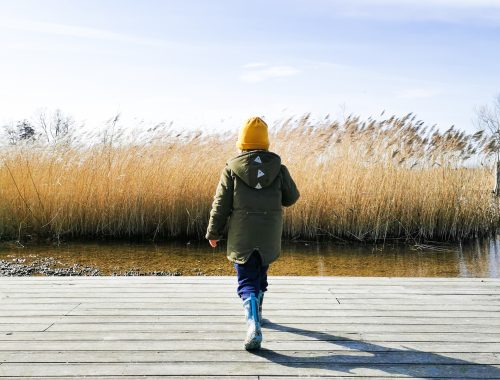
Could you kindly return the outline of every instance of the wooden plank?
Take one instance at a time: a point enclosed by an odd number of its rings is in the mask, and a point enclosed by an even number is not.
[[[79,303],[67,304],[68,303],[62,304],[58,303],[44,304],[35,304],[37,305],[29,304],[23,304],[15,303],[13,304],[8,302],[2,301],[0,312],[5,312],[7,313],[11,311],[13,312],[20,311],[40,310],[53,311],[57,312],[66,310],[70,310],[75,307],[79,305]]]
[[[249,375],[245,376],[230,376],[226,375],[218,376],[168,376],[161,376],[148,375],[147,380],[226,380],[259,380],[265,378],[265,379],[280,380],[295,380],[300,379],[303,377],[291,376],[285,376],[287,377],[280,376],[276,377],[272,376],[253,376]],[[147,377],[141,375],[137,376],[130,375],[112,376],[105,376],[106,380],[143,380]],[[308,375],[307,380],[326,380],[330,379],[341,380],[353,380],[352,376],[345,377],[343,376],[332,376],[310,377]],[[82,377],[76,376],[59,376],[53,377],[44,375],[43,380],[72,380],[79,379]],[[389,379],[394,380],[406,380],[410,377],[386,377],[370,376],[369,380],[385,380]],[[102,376],[85,375],[84,379],[102,379]],[[22,379],[41,379],[37,376],[23,376]],[[470,378],[468,379],[483,380],[476,378]],[[367,379],[367,377],[359,377],[362,378]]]
[[[430,296],[417,296],[413,295],[387,296],[381,295],[373,296],[361,295],[357,297],[348,297],[328,295],[300,295],[279,296],[271,294],[267,297],[267,300],[273,298],[273,302],[277,303],[304,302],[312,303],[333,302],[337,299],[341,301],[355,303],[366,302],[411,303],[452,303],[473,304],[489,304],[493,303],[496,306],[500,305],[500,296],[483,296],[478,295],[467,298],[461,295],[438,296],[434,295]],[[82,302],[155,302],[159,303],[177,299],[195,302],[203,301],[207,302],[212,301],[222,301],[236,299],[235,294],[229,293],[225,295],[219,294],[188,293],[186,294],[173,294],[166,296],[154,296],[146,295],[142,297],[138,294],[137,296],[131,297],[121,294],[113,295],[99,294],[87,295],[83,294],[79,295],[75,294],[64,296],[48,296],[45,294],[38,296],[20,297],[22,296],[10,297],[7,300],[11,303],[19,302],[32,303],[63,302],[69,303]]]
[[[45,330],[52,325],[52,323],[46,324],[48,323],[24,323],[26,324],[18,323],[10,323],[12,324],[6,323],[0,323],[0,333],[6,332],[21,331],[43,331]]]
[[[227,289],[223,291],[218,291],[208,292],[203,287],[198,290],[182,291],[175,292],[176,290],[151,292],[141,291],[115,291],[111,292],[91,290],[85,292],[69,291],[61,291],[45,292],[41,291],[23,292],[14,292],[6,293],[4,297],[19,299],[28,298],[119,298],[135,298],[139,297],[148,298],[154,298],[158,297],[165,298],[204,297],[218,298],[229,297],[234,297],[236,293],[235,289]],[[454,293],[449,292],[445,293],[425,293],[411,292],[395,293],[373,292],[361,292],[355,293],[330,291],[326,288],[325,290],[314,292],[287,292],[269,291],[267,296],[278,298],[321,299],[333,296],[344,298],[398,298],[409,297],[413,299],[430,299],[434,298],[439,299],[462,299],[466,296],[475,296],[470,298],[481,300],[500,300],[497,292],[490,291],[481,293],[477,292],[463,293],[458,292]]]
[[[496,313],[500,311],[500,305],[473,305],[451,304],[420,304],[416,305],[408,304],[368,304],[364,306],[359,304],[340,304],[334,301],[326,303],[306,302],[293,305],[293,311],[320,310],[331,312],[348,312],[352,313],[386,311],[392,312],[401,311],[409,312],[414,311],[434,311],[438,312],[453,311],[473,312]],[[238,299],[207,303],[200,303],[196,304],[177,300],[162,304],[139,302],[135,303],[123,302],[98,303],[86,302],[77,308],[83,307],[95,310],[117,310],[121,311],[142,309],[163,311],[164,310],[186,310],[190,311],[203,309],[204,310],[211,308],[218,310],[237,310],[241,309],[241,301]],[[266,311],[279,311],[288,312],[289,307],[284,308],[278,301],[268,302],[267,297],[264,305]],[[14,309],[12,310],[49,305],[51,304],[38,304],[34,306],[24,303],[16,303],[14,304],[2,304]]]
[[[308,365],[301,363],[289,365],[271,362],[261,363],[253,363],[249,366],[239,362],[195,363],[190,362],[176,363],[128,363],[124,365],[120,363],[70,363],[66,364],[50,363],[33,363],[28,366],[24,363],[3,363],[0,367],[0,376],[56,376],[85,376],[90,373],[96,376],[122,375],[167,376],[173,375],[226,376],[240,375],[244,374],[262,376],[266,375],[275,376],[342,376],[348,373],[352,376],[372,376],[391,375],[420,377],[461,378],[479,377],[485,379],[500,378],[500,367],[493,365],[469,364],[416,365],[396,364],[372,364],[365,366],[342,364],[333,364],[315,363]]]
[[[385,288],[411,286],[423,288],[433,286],[437,288],[441,287],[462,286],[469,286],[481,288],[494,287],[498,287],[500,283],[499,279],[485,279],[485,281],[472,281],[468,279],[459,278],[455,279],[449,279],[429,278],[424,281],[415,281],[410,278],[399,279],[389,279],[385,278],[369,279],[357,278],[354,280],[349,280],[339,277],[331,277],[327,279],[319,280],[303,280],[299,277],[292,280],[286,280],[276,277],[270,276],[267,281],[274,286],[325,286],[354,287],[367,287],[371,286]],[[131,276],[109,277],[103,276],[87,277],[77,277],[73,276],[63,277],[48,277],[21,277],[26,279],[24,283],[28,285],[34,285],[51,287],[54,286],[83,286],[86,284],[90,286],[106,285],[109,286],[121,286],[125,284],[129,286],[157,286],[175,284],[191,285],[195,286],[206,283],[208,278],[212,287],[237,284],[236,276],[226,280],[214,279],[211,277],[200,277],[197,281],[196,279],[190,280],[181,277],[177,278],[173,278],[158,276]],[[0,288],[4,288],[8,286],[16,285],[16,277],[0,277]]]
[[[304,336],[293,332],[264,329],[265,340],[293,341],[320,340],[324,341],[351,340],[402,342],[458,342],[462,343],[475,342],[481,342],[496,343],[500,342],[500,333],[456,332],[394,332],[390,331],[384,332],[335,332],[335,336],[321,331],[310,331]],[[99,340],[114,341],[126,340],[131,341],[142,340],[146,341],[157,340],[214,340],[213,336],[205,331],[184,331],[180,332],[172,331],[167,334],[160,334],[148,331],[118,331],[108,332],[90,331],[62,332],[48,331],[0,333],[0,341],[48,341]],[[233,331],[216,331],[217,340],[232,340],[241,341],[241,336]]]
[[[496,332],[492,327],[478,324],[474,325],[444,324],[387,324],[383,325],[375,323],[365,323],[354,325],[350,323],[341,324],[321,323],[310,324],[297,323],[279,327],[285,331],[296,329],[300,329],[308,331],[337,331],[360,332],[383,331],[424,332],[481,332],[485,333]],[[152,323],[148,324],[140,323],[87,323],[83,324],[75,323],[53,323],[46,329],[52,331],[154,331],[158,332],[181,331],[238,331],[241,327],[241,323],[221,323],[216,320],[210,323]],[[9,327],[20,326],[18,331],[22,331],[21,326],[47,326],[47,324],[27,323],[20,323],[16,324],[4,324]],[[0,323],[0,331],[5,331],[5,328]],[[37,331],[40,329],[30,329],[27,331]]]
[[[24,284],[22,289],[16,288],[20,285],[10,284],[0,289],[0,293],[4,295],[11,293],[13,294],[65,292],[86,292],[98,289],[102,290],[108,293],[113,293],[118,291],[131,292],[148,292],[153,293],[164,292],[169,293],[178,291],[185,293],[202,291],[206,293],[209,292],[236,293],[237,284],[223,284],[216,286],[209,287],[202,284],[197,285],[189,284],[166,284],[133,286],[134,284],[124,284],[120,286],[112,286],[108,283],[99,284],[72,286],[42,287],[36,284]],[[302,292],[309,293],[337,292],[341,294],[360,293],[372,293],[377,294],[381,293],[396,294],[473,294],[494,293],[499,291],[500,287],[486,286],[441,286],[437,285],[432,287],[404,286],[406,287],[369,286],[365,287],[343,286],[338,286],[331,284],[321,286],[317,285],[287,286],[289,285],[280,286],[270,283],[269,290],[278,293],[298,293]]]
[[[241,310],[241,302],[237,297],[210,302],[203,302],[195,303],[180,299],[171,300],[169,303],[146,302],[129,302],[125,301],[119,302],[88,302],[80,304],[54,302],[44,303],[8,302],[2,301],[2,310],[10,311],[35,310],[58,310],[62,309],[70,310],[76,306],[89,308],[97,310],[117,310],[117,312],[131,310],[139,310],[143,309],[163,311],[174,310],[184,310],[192,312],[196,310],[219,310],[230,311]],[[500,305],[496,305],[431,304],[419,304],[415,305],[409,304],[338,304],[335,299],[327,303],[307,302],[303,302],[293,305],[294,312],[302,310],[343,311],[352,311],[354,314],[366,311],[374,312],[379,311],[385,312],[410,311],[441,311],[488,312],[497,313],[500,309]],[[266,299],[265,306],[266,312],[270,310],[288,312],[289,307],[289,303],[281,304],[276,299],[271,303]]]
[[[52,350],[56,351],[81,350],[104,351],[139,350],[168,350],[175,351],[182,350],[213,351],[238,350],[242,349],[245,331],[235,331],[235,336],[241,340],[214,340],[214,334],[207,334],[206,339],[189,341],[185,339],[178,340],[132,341],[39,341],[35,342],[23,341],[0,341],[0,351],[41,351]],[[297,341],[267,341],[264,333],[264,340],[263,347],[269,350],[298,350],[319,351],[350,350],[360,350],[370,352],[397,350],[411,350],[439,352],[475,352],[500,353],[500,342],[490,343],[480,343],[470,342],[464,345],[460,342],[382,342],[374,341],[368,342],[355,340],[343,341],[339,340],[333,341],[314,341],[308,340],[300,341],[299,345]]]
[[[190,285],[186,286],[182,284],[175,286],[172,283],[167,286],[160,286],[136,287],[131,285],[119,287],[96,286],[90,287],[83,286],[75,287],[60,287],[44,289],[39,287],[35,284],[31,285],[23,284],[23,288],[19,289],[14,285],[9,285],[9,287],[4,287],[1,291],[2,296],[11,295],[25,296],[46,294],[55,295],[59,294],[64,295],[73,293],[78,295],[85,294],[94,293],[96,289],[105,294],[114,295],[121,292],[126,293],[131,296],[138,293],[151,296],[156,296],[162,293],[168,294],[183,293],[194,293],[198,292],[207,293],[212,293],[224,295],[231,294],[236,294],[236,284],[223,285],[216,287],[206,287],[201,284],[198,286]],[[315,294],[321,295],[330,293],[334,293],[346,296],[351,295],[355,296],[361,294],[372,295],[382,295],[386,294],[391,296],[404,295],[450,295],[454,296],[465,295],[498,295],[500,287],[473,287],[457,289],[452,287],[420,288],[416,287],[406,288],[397,288],[391,287],[390,289],[373,287],[367,288],[339,287],[331,285],[325,286],[316,286],[312,285],[307,287],[288,286],[282,287],[274,286],[270,283],[268,294],[300,295],[302,293],[314,295]]]
[[[499,299],[498,294],[500,290],[475,290],[419,291],[355,291],[349,290],[339,291],[332,288],[328,288],[309,290],[292,289],[280,290],[270,286],[267,294],[272,297],[301,298],[320,298],[331,296],[346,298],[360,297],[369,298],[395,298],[408,297],[417,298],[421,297],[430,298],[434,297],[441,298],[459,298],[462,296],[476,296],[480,299]],[[100,297],[116,297],[118,298],[129,297],[133,298],[141,295],[146,298],[151,297],[163,297],[176,298],[184,296],[189,297],[195,294],[203,296],[207,294],[207,289],[204,287],[186,289],[180,286],[176,290],[175,288],[165,289],[126,289],[114,288],[110,290],[107,288],[101,288],[87,289],[84,291],[73,289],[56,289],[46,290],[38,289],[30,291],[17,291],[5,292],[4,297],[15,298],[52,297],[56,298],[67,297],[91,297],[97,295]],[[225,297],[234,297],[236,293],[235,288],[215,289],[209,292],[214,298]]]
[[[274,330],[270,328],[264,331],[268,334],[278,332],[293,334],[293,328],[304,330],[311,336],[319,336],[323,333],[323,338],[327,339],[328,334],[334,336],[351,336],[355,334],[360,334],[365,337],[375,333],[379,336],[389,335],[395,339],[399,336],[412,337],[412,340],[432,340],[431,336],[440,336],[442,341],[452,339],[454,333],[461,336],[455,336],[454,340],[461,341],[475,340],[480,341],[496,341],[500,332],[498,328],[491,328],[479,325],[474,326],[468,325],[422,325],[398,324],[391,328],[389,324],[385,325],[353,325],[349,326],[346,324],[333,326],[324,324],[307,325],[295,324],[292,329],[287,327],[291,325],[281,325],[284,330]],[[60,324],[56,323],[51,325],[25,324],[10,325],[0,331],[0,341],[4,334],[23,331],[27,332],[48,331],[52,332],[92,334],[105,333],[124,333],[129,332],[131,335],[150,331],[154,332],[164,338],[171,336],[177,332],[181,332],[186,338],[189,334],[228,336],[231,331],[238,331],[244,328],[238,324],[229,324],[223,325],[215,323],[209,324],[201,328],[193,324],[189,325],[173,324],[153,325],[137,324],[104,324],[100,327],[96,324]],[[415,336],[419,333],[423,336]],[[302,328],[304,326],[310,328]],[[474,335],[466,335],[469,333]]]
[[[3,297],[8,296],[15,296],[22,297],[43,295],[44,294],[53,296],[82,295],[93,294],[97,289],[102,293],[109,296],[115,296],[125,293],[130,296],[137,294],[142,294],[148,297],[162,295],[174,295],[180,293],[188,295],[192,293],[201,293],[205,294],[210,293],[216,296],[224,296],[236,294],[236,286],[225,285],[227,286],[210,289],[204,286],[184,288],[180,286],[176,287],[160,287],[156,288],[146,287],[142,288],[136,287],[111,288],[99,287],[88,288],[84,287],[65,289],[41,289],[34,287],[31,289],[27,287],[21,291],[5,290],[1,293]],[[307,290],[299,288],[278,289],[270,285],[268,294],[284,296],[299,296],[300,299],[302,294],[309,296],[322,296],[332,294],[346,297],[362,295],[393,296],[409,295],[414,296],[455,296],[470,295],[487,296],[498,295],[499,289],[488,288],[476,289],[472,288],[466,289],[436,289],[432,290],[426,289],[415,289],[408,290],[402,289],[393,289],[389,290],[372,288],[371,290],[363,289],[328,287],[313,287]]]
[[[449,305],[457,303],[473,305],[479,305],[494,304],[496,307],[500,304],[498,300],[494,299],[490,300],[483,300],[471,299],[467,300],[456,298],[454,300],[446,299],[431,298],[427,299],[413,299],[408,297],[406,298],[385,298],[387,299],[379,298],[366,298],[362,297],[358,298],[350,298],[336,297],[338,302],[346,304],[363,304],[367,305],[374,304],[390,304],[394,305],[403,304],[413,305],[428,304],[440,304]]]
[[[163,279],[160,276],[156,277],[126,277],[124,276],[117,279],[110,277],[93,277],[92,281],[87,280],[81,281],[82,277],[58,277],[62,279],[72,279],[64,281],[50,280],[40,281],[31,279],[34,277],[23,277],[23,283],[29,286],[36,286],[44,289],[61,288],[76,288],[95,287],[102,286],[112,288],[126,287],[147,288],[173,287],[180,285],[187,288],[192,287],[205,286],[211,289],[227,286],[237,285],[237,280],[236,276],[227,281],[219,281],[211,277],[207,277],[202,281],[179,281],[171,279]],[[295,288],[328,287],[365,289],[375,288],[387,290],[394,289],[394,290],[407,288],[424,289],[431,289],[438,290],[442,288],[447,289],[454,287],[462,288],[485,289],[497,289],[500,285],[500,281],[495,281],[481,282],[475,281],[471,282],[461,278],[460,281],[434,281],[430,279],[424,282],[407,281],[405,280],[398,281],[382,282],[374,280],[366,281],[357,281],[353,282],[349,281],[339,280],[334,277],[328,280],[320,281],[282,281],[275,277],[268,277],[268,281],[271,286],[278,288]],[[17,285],[15,278],[14,276],[11,281],[6,281],[4,277],[0,277],[0,289],[5,289]]]
[[[432,379],[435,377],[420,377],[406,376],[402,377],[389,375],[385,376],[361,376],[354,375],[350,376],[307,376],[307,380],[328,380],[332,379],[339,380],[352,380],[353,378],[357,379],[384,380],[397,380],[418,379]],[[298,380],[304,377],[294,376],[259,376],[258,379],[261,380]],[[474,380],[484,380],[483,378],[473,377],[468,377],[463,379]],[[157,377],[157,379],[166,379],[163,377]],[[440,377],[445,379],[448,377]],[[106,379],[110,379],[107,376]],[[182,379],[186,379],[183,376]],[[222,379],[226,379],[224,376]],[[170,380],[171,377],[167,378]],[[435,379],[440,379],[439,377]],[[126,378],[129,379],[129,377]],[[150,377],[147,378],[150,379]]]
[[[499,278],[481,277],[430,277],[414,276],[412,277],[392,276],[294,276],[268,276],[273,280],[287,282],[303,282],[308,281],[312,282],[333,281],[350,282],[361,283],[369,281],[386,282],[427,282],[431,281],[440,282],[499,282]],[[189,276],[184,276],[68,276],[64,277],[60,276],[32,276],[27,278],[32,281],[55,281],[59,282],[68,281],[94,281],[94,279],[110,279],[116,281],[129,281],[130,278],[140,282],[145,281],[158,281],[197,282],[206,282],[208,278],[212,282],[222,282],[234,280],[235,276],[231,275],[221,276]],[[7,282],[18,277],[1,277],[0,281],[5,281]]]
[[[492,298],[481,298],[478,296],[472,296],[468,298],[464,296],[454,297],[439,297],[435,296],[419,297],[406,296],[402,295],[399,297],[367,297],[363,295],[356,297],[336,297],[332,295],[326,295],[323,297],[281,297],[274,294],[266,294],[266,303],[279,304],[312,304],[321,305],[325,303],[338,303],[339,299],[345,302],[355,303],[366,302],[367,304],[374,303],[387,302],[387,304],[448,304],[475,305],[490,306],[498,308],[500,305],[500,300]],[[46,296],[34,297],[10,297],[2,300],[2,304],[50,304],[101,303],[121,303],[138,304],[153,303],[157,306],[163,303],[187,303],[192,304],[213,303],[215,304],[226,303],[236,304],[240,302],[239,298],[234,294],[229,294],[225,296],[211,297],[196,294],[176,297],[164,297],[160,296],[152,297],[120,297],[116,296],[108,297],[94,296],[68,297],[50,297]]]
[[[307,380],[328,380],[332,379],[339,380],[352,380],[353,378],[357,379],[384,380],[406,380],[410,378],[413,379],[452,379],[456,380],[458,378],[448,377],[434,377],[430,376],[424,377],[414,377],[409,375],[404,377],[400,377],[396,375],[376,376],[364,376],[355,374],[350,376],[327,376],[329,375],[321,376],[307,376]],[[302,378],[298,376],[259,376],[259,380],[297,380]],[[483,377],[468,376],[466,377],[461,377],[461,379],[476,380],[484,380]],[[171,380],[170,376],[168,379]]]
[[[462,310],[397,310],[357,309],[351,310],[347,309],[322,309],[319,305],[312,309],[293,309],[293,316],[308,317],[417,317],[447,318],[487,318],[491,320],[500,316],[500,311]],[[217,307],[213,307],[183,308],[184,307],[175,307],[159,309],[133,308],[112,309],[77,307],[67,313],[72,316],[101,316],[105,315],[110,316],[114,315],[127,316],[156,316],[197,315],[216,316],[218,315],[229,316],[241,315],[242,308],[231,305],[223,308]],[[264,304],[264,311],[266,316],[271,317],[286,317],[290,316],[290,310],[286,310],[281,308],[271,308]],[[23,310],[19,311],[11,310],[0,312],[6,316],[21,315],[38,315],[39,310]],[[41,310],[48,312],[53,312],[50,310]]]
[[[334,317],[321,315],[317,316],[294,316],[274,316],[273,321],[280,324],[317,324],[328,323],[334,326],[338,324],[364,324],[368,323],[382,325],[448,325],[452,324],[473,326],[477,325],[490,327],[492,331],[500,329],[500,318],[465,317],[443,318],[411,316],[400,317],[396,316],[338,316]],[[213,317],[204,315],[153,315],[82,315],[62,315],[58,316],[0,316],[0,324],[17,323],[60,323],[75,324],[98,323],[108,324],[113,323],[138,323],[146,325],[156,323],[174,323],[178,324],[209,323],[213,322]],[[241,314],[232,316],[222,315],[217,316],[217,323],[241,323],[243,316],[243,309]]]
[[[322,288],[316,287],[308,289],[294,288],[280,289],[270,286],[268,294],[272,294],[273,296],[288,297],[288,296],[301,298],[306,297],[332,295],[342,297],[353,297],[358,295],[384,297],[419,296],[451,296],[456,297],[465,295],[470,296],[498,296],[500,289],[484,289],[476,290],[472,289],[462,290],[455,289],[443,290],[370,290],[342,289],[327,287]],[[92,288],[54,289],[43,289],[35,288],[5,292],[2,296],[17,297],[28,297],[49,296],[53,297],[68,296],[86,296],[93,295],[98,289],[100,294],[107,297],[124,296],[128,296],[133,297],[139,295],[146,297],[163,296],[170,296],[174,297],[178,294],[189,296],[196,293],[207,294],[207,288],[203,286],[198,287],[193,287],[177,289],[174,287],[151,289],[153,288],[100,288],[96,287]],[[235,296],[236,288],[226,287],[215,288],[210,291],[215,297],[226,296]]]
[[[299,362],[303,363],[354,364],[362,365],[381,364],[464,364],[464,362],[472,362],[476,364],[500,365],[500,358],[492,353],[479,353],[447,352],[436,354],[412,350],[402,351],[368,352],[341,350],[325,352],[321,351],[294,350],[288,351],[267,351],[265,355],[250,355],[243,350],[214,351],[197,351],[191,350],[181,351],[139,350],[101,351],[96,356],[96,351],[78,350],[58,351],[54,350],[38,351],[1,351],[0,361],[6,363],[85,363],[170,362],[230,362],[261,363],[271,361],[275,363],[290,363]]]
[[[344,332],[325,337],[322,332],[311,333],[309,337],[299,336],[293,333],[265,331],[266,342],[279,340],[296,341],[318,340],[331,341],[353,339],[357,339],[365,341],[388,342],[447,342],[464,343],[495,343],[499,342],[499,333],[487,334],[447,333],[431,332],[407,333],[403,332],[399,333],[384,332],[374,333],[352,333]],[[160,340],[183,340],[181,339],[205,341],[206,340],[213,340],[208,332],[170,332],[161,336],[152,336],[145,332],[130,332],[118,331],[109,334],[92,332],[88,333],[82,332],[75,332],[63,333],[63,335],[47,336],[42,337],[32,336],[31,340],[35,341],[58,340],[56,341],[71,340]],[[28,332],[16,332],[0,334],[0,341],[8,340],[13,341],[22,341],[30,339],[18,337],[22,333],[29,333]],[[217,336],[225,340],[234,340],[241,341],[241,336],[236,336],[235,332],[229,332],[217,332]],[[121,334],[118,338],[113,334]]]
[[[438,291],[442,289],[448,290],[454,286],[469,289],[490,289],[497,290],[500,286],[500,282],[470,282],[466,283],[462,282],[430,282],[426,283],[422,282],[385,283],[371,282],[367,282],[363,284],[351,283],[340,283],[334,281],[313,283],[295,283],[277,282],[270,279],[269,282],[270,286],[280,290],[304,288],[313,287],[324,288],[328,287],[340,289],[354,289],[365,290],[370,288],[376,291],[381,290],[402,290],[402,288],[420,290],[433,290]],[[74,288],[76,289],[101,287],[116,288],[122,287],[129,288],[150,288],[154,289],[174,287],[176,285],[184,285],[192,287],[203,286],[204,282],[193,282],[189,283],[177,282],[160,282],[156,281],[138,282],[136,280],[124,281],[126,280],[117,281],[110,279],[100,280],[97,277],[95,282],[86,282],[64,283],[60,284],[47,282],[34,282],[28,281],[22,284],[35,288],[39,285],[41,289],[50,288]],[[206,287],[210,289],[216,289],[220,287],[235,287],[237,283],[235,278],[233,281],[214,283]],[[12,290],[12,288],[17,286],[16,282],[2,282],[0,276],[0,291]]]
[[[147,379],[148,380],[221,380],[259,380],[261,377],[249,375],[237,376],[229,376],[225,375],[219,376],[176,376],[161,376],[147,375]],[[44,376],[42,377],[34,375],[36,376],[22,376],[22,379],[39,379],[43,378],[43,380],[70,380],[81,379],[82,376]],[[142,375],[135,376],[133,375],[122,375],[116,376],[110,375],[106,375],[105,380],[144,380],[146,377]],[[90,374],[82,377],[85,379],[102,379],[103,375],[95,375]],[[369,378],[375,380],[388,379],[386,378]],[[298,380],[298,377],[291,377],[290,379]],[[321,377],[322,380],[329,379],[329,377]],[[391,380],[398,379],[398,378],[391,377]],[[336,380],[340,379],[339,377],[335,377]],[[17,379],[20,377],[11,377]],[[4,378],[0,374],[0,378]],[[352,377],[344,379],[352,379]],[[404,379],[408,379],[406,376]]]
[[[341,292],[399,292],[438,292],[485,291],[498,291],[500,288],[500,284],[491,285],[487,284],[476,284],[472,283],[468,284],[443,284],[439,283],[431,284],[400,284],[396,285],[378,284],[355,285],[330,283],[318,284],[279,284],[269,281],[269,289],[279,292],[296,292],[300,291],[307,292],[330,289]],[[135,290],[168,291],[177,288],[181,290],[199,290],[203,288],[213,291],[230,289],[228,290],[234,290],[237,286],[237,282],[225,283],[206,285],[202,283],[197,284],[169,283],[147,283],[123,282],[117,283],[110,281],[105,282],[52,285],[41,283],[23,283],[23,289],[15,289],[19,285],[14,283],[4,284],[0,283],[0,293],[9,292],[14,290],[19,293],[23,292],[36,290],[45,291],[62,291],[89,290],[98,288],[110,291],[117,290]]]
[[[51,309],[41,308],[0,310],[0,317],[20,317],[21,320],[29,317],[44,316],[60,316],[64,315],[77,316],[135,316],[139,317],[146,316],[150,317],[157,316],[204,316],[208,317],[217,316],[242,316],[242,308],[238,305],[224,305],[224,307],[212,307],[207,303],[204,307],[196,307],[186,308],[179,305],[172,305],[168,308],[147,308],[133,307],[116,309],[110,308],[89,308],[75,307],[71,309]],[[322,309],[319,305],[315,308],[303,309],[294,309],[293,317],[348,317],[352,318],[361,317],[427,317],[436,319],[465,318],[486,318],[490,319],[500,318],[500,311],[452,310],[396,310],[356,309],[352,310],[340,309]],[[265,317],[290,317],[290,310],[272,308],[264,307]]]

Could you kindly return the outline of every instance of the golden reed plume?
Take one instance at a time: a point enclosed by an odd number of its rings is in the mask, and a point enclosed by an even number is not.
[[[481,133],[469,134],[450,128],[446,133],[426,126],[410,115],[404,117],[362,121],[357,117],[350,117],[341,123],[327,119],[319,122],[311,121],[309,116],[284,121],[270,129],[271,150],[280,155],[297,183],[302,196],[297,205],[285,212],[284,234],[287,238],[318,239],[379,240],[393,238],[455,240],[488,234],[496,229],[498,222],[498,202],[491,194],[493,177],[484,163],[491,147],[488,137]],[[82,149],[69,144],[46,145],[34,143],[7,146],[1,150],[0,173],[0,239],[53,238],[144,238],[149,239],[202,238],[205,232],[212,199],[220,173],[226,161],[237,153],[234,147],[236,134],[223,137],[195,132],[188,134],[176,134],[170,131],[138,144],[118,144],[108,139]]]

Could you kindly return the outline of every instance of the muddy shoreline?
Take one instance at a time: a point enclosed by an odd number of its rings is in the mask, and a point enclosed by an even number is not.
[[[4,276],[100,276],[104,275],[99,268],[81,265],[77,263],[73,264],[68,264],[60,261],[53,257],[43,257],[35,259],[31,262],[27,262],[25,258],[14,258],[10,261],[4,260],[0,260],[0,277]],[[151,272],[141,271],[135,268],[131,268],[130,270],[114,272],[109,275],[116,276],[177,276],[182,275],[178,272],[155,271]]]

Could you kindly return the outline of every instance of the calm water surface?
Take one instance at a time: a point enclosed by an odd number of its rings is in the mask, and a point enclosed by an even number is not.
[[[500,277],[500,236],[495,239],[478,240],[464,244],[448,244],[436,243],[432,248],[420,249],[406,245],[342,245],[330,243],[283,243],[281,258],[271,265],[269,273],[273,275],[387,276],[460,277]],[[72,243],[59,246],[49,246],[19,247],[13,244],[0,244],[0,260],[23,262],[29,264],[37,260],[51,257],[55,259],[55,266],[68,267],[76,264],[97,268],[105,275],[121,275],[131,271],[138,273],[165,272],[181,275],[231,275],[235,273],[232,264],[225,258],[225,245],[213,249],[206,243],[177,243],[156,245],[151,244],[97,243]]]

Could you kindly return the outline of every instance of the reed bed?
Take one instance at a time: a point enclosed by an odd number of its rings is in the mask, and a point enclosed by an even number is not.
[[[282,121],[271,128],[271,149],[280,155],[292,174],[301,193],[300,202],[285,211],[284,237],[291,239],[333,239],[367,241],[392,239],[429,240],[460,240],[488,234],[496,230],[499,218],[498,200],[492,196],[491,146],[489,138],[483,133],[467,134],[452,128],[445,132],[426,126],[410,114],[402,118],[392,117],[381,120],[362,120],[352,116],[341,122],[329,120],[313,121],[307,116]],[[226,161],[236,154],[236,133],[222,136],[197,132],[178,134],[166,128],[131,142],[120,141],[119,137],[105,139],[86,146],[79,146],[72,141],[54,144],[34,142],[4,146],[0,152],[0,238],[22,241],[27,239],[134,238],[159,240],[179,238],[202,239],[205,233],[212,199],[222,169]]]

